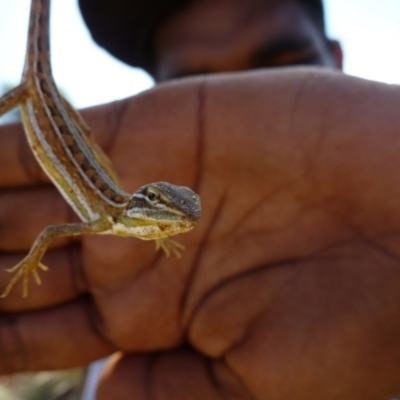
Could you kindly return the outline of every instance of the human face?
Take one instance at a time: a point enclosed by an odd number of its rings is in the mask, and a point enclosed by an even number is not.
[[[173,78],[198,74],[248,70],[258,68],[278,67],[298,65],[314,65],[332,68],[341,68],[341,51],[337,42],[328,42],[298,0],[194,0],[186,7],[172,16],[158,28],[155,34],[156,80],[161,81]]]

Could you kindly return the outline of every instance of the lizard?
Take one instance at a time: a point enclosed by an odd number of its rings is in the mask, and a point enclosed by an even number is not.
[[[1,297],[6,297],[19,279],[23,279],[23,298],[28,295],[29,278],[32,274],[37,284],[42,284],[38,271],[49,269],[42,262],[42,258],[53,239],[63,236],[75,236],[85,234],[110,234],[120,236],[130,236],[146,240],[156,240],[156,249],[163,249],[167,256],[172,252],[179,256],[184,246],[168,237],[189,231],[197,225],[201,212],[200,197],[189,188],[165,182],[157,182],[142,186],[131,195],[122,189],[117,175],[109,159],[95,142],[91,131],[81,116],[59,92],[52,74],[49,34],[50,0],[32,0],[31,5],[26,55],[24,68],[20,85],[0,97],[0,116],[18,106],[21,107],[23,126],[32,152],[43,170],[78,216],[81,222],[47,226],[37,237],[25,258],[7,271],[14,274]]]

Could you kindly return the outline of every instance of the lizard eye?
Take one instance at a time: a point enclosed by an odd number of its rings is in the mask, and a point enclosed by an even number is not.
[[[157,197],[157,196],[154,192],[150,192],[148,195],[148,199],[151,201],[155,201]]]

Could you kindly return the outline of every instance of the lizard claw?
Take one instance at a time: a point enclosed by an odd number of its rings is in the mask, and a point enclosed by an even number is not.
[[[156,239],[156,251],[162,249],[167,257],[171,256],[171,251],[178,259],[181,258],[181,253],[185,248],[185,246],[178,242],[170,238],[165,238],[161,239]]]
[[[49,269],[40,262],[33,262],[27,257],[12,268],[7,269],[7,272],[15,274],[4,291],[0,298],[5,298],[10,292],[20,278],[23,278],[23,298],[27,297],[28,293],[28,289],[29,277],[32,274],[37,284],[41,286],[41,281],[40,277],[38,273],[38,269],[45,271]]]

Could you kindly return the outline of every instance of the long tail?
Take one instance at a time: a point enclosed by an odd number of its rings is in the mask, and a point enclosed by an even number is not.
[[[41,71],[46,69],[49,73],[50,76],[51,74],[49,28],[50,10],[50,0],[32,0],[31,5],[28,36],[26,57],[24,71],[24,77],[27,75],[29,71]]]

